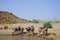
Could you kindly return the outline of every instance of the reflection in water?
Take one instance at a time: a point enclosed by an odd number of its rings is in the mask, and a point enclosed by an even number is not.
[[[33,36],[26,36],[19,35],[15,36],[0,36],[0,40],[46,40],[44,39],[39,37]]]

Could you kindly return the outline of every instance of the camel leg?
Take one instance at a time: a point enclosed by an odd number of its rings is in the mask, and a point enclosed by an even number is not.
[[[43,33],[43,37],[45,38],[46,37],[46,33]]]
[[[27,32],[27,33],[29,37],[31,33],[29,32],[31,31]]]
[[[29,34],[32,35],[32,34],[31,30]]]
[[[40,37],[41,37],[41,32],[39,31],[37,36]]]
[[[32,33],[33,37],[34,35],[34,30]]]
[[[40,35],[41,32],[39,32],[39,36],[41,37],[41,33]]]
[[[29,36],[29,32],[27,32],[28,37]]]
[[[34,36],[34,31],[31,31],[31,35]]]

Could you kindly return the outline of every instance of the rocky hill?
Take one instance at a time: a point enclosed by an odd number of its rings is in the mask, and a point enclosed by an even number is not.
[[[9,12],[4,11],[0,11],[0,24],[8,24],[19,23],[26,23],[27,21],[25,19],[19,18],[13,14]]]

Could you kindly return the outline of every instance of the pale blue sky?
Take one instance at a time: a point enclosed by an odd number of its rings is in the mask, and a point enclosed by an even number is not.
[[[21,18],[28,19],[39,19],[44,20],[51,19],[55,19],[60,20],[60,0],[0,0],[0,10],[3,11],[7,11],[11,12],[17,16]]]

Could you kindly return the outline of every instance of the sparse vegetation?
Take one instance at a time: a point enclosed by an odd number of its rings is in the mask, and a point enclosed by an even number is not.
[[[32,22],[30,20],[27,22]]]
[[[56,36],[56,33],[52,33],[52,34]]]
[[[39,21],[34,19],[30,22],[35,23],[39,23]]]
[[[4,26],[4,29],[8,29],[8,26]]]

